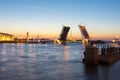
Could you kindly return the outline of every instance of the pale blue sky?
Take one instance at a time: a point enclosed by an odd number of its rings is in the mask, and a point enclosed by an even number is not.
[[[120,1],[118,0],[0,0],[0,32],[17,33],[25,33],[28,31],[31,33],[45,35],[43,34],[47,35],[47,34],[51,35],[56,33],[57,35],[60,33],[62,26],[63,25],[61,24],[70,26],[74,35],[81,35],[79,30],[78,25],[82,23],[82,24],[86,25],[86,27],[88,31],[92,36],[93,38],[99,36],[108,36],[109,39],[112,38],[112,37],[120,34]]]

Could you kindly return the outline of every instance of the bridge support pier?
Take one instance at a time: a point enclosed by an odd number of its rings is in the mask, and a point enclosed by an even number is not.
[[[87,64],[98,64],[98,48],[97,48],[93,46],[88,45],[84,48],[86,49],[84,53],[84,57],[83,61]]]

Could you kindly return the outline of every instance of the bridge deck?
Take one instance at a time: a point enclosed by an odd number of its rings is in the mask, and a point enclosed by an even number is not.
[[[108,64],[110,64],[120,59],[120,52],[115,52],[117,53],[113,53],[108,55],[99,55],[99,63]]]

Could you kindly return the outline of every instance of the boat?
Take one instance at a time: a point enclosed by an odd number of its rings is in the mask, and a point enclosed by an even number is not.
[[[40,43],[45,44],[51,41],[50,39],[46,38],[42,38],[41,40],[40,38]]]

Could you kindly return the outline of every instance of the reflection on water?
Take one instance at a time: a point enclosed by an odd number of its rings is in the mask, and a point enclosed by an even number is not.
[[[68,61],[70,57],[69,52],[69,46],[64,46],[64,53],[63,54],[65,62],[66,61]]]
[[[100,79],[103,80],[110,80],[110,79],[113,80],[111,78],[109,79],[109,67],[105,66],[103,66],[101,67],[100,65],[99,69]]]
[[[119,69],[120,65],[120,61],[119,61],[112,65],[108,66],[101,65],[95,66],[87,66],[82,63],[84,48],[80,43],[68,43],[68,45],[55,45],[51,43],[49,44],[0,44],[0,80],[118,80],[119,78],[120,71]],[[116,78],[113,78],[114,77]]]
[[[98,72],[98,66],[96,65],[85,65],[85,73],[87,76],[87,80],[99,80],[99,72],[98,74],[99,70]],[[102,80],[103,80],[103,79],[102,78]]]

